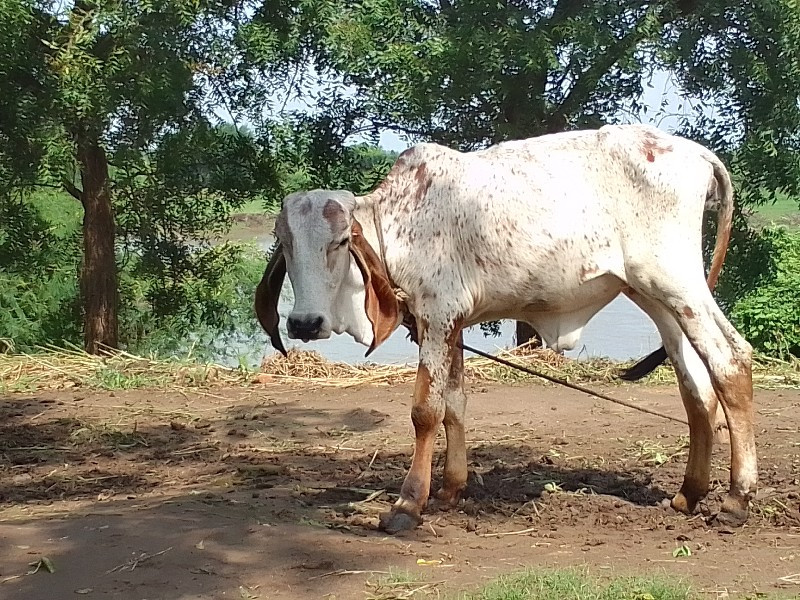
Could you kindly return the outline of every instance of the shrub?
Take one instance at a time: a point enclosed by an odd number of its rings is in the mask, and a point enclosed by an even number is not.
[[[787,358],[791,356],[800,356],[800,232],[790,232],[782,228],[768,228],[761,231],[758,237],[759,244],[763,247],[767,261],[760,272],[753,275],[758,278],[758,284],[735,301],[729,314],[734,324],[755,349],[777,358]]]

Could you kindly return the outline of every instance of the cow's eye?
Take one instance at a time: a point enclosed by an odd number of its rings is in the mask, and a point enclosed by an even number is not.
[[[341,248],[347,245],[349,241],[349,238],[345,238],[336,244],[337,249],[338,248]]]

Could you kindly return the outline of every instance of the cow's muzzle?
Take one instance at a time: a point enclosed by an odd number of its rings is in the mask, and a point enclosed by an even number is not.
[[[290,316],[287,321],[287,333],[289,338],[296,339],[300,339],[304,342],[308,342],[309,340],[326,339],[330,337],[330,329],[324,326],[325,318],[320,315],[305,315],[307,316],[297,317]]]

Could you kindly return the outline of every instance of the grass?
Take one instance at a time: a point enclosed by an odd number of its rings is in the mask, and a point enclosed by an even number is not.
[[[692,600],[699,597],[692,594],[687,586],[681,583],[658,578],[642,577],[626,577],[603,581],[583,571],[569,569],[565,570],[530,570],[501,577],[480,590],[459,596],[463,600]]]
[[[188,360],[147,358],[119,352],[111,356],[92,356],[76,348],[60,349],[46,348],[35,354],[0,354],[0,392],[28,392],[45,389],[64,389],[80,387],[109,390],[170,387],[174,389],[197,387],[219,383],[231,385],[244,385],[253,374],[244,369],[231,369],[215,365]]]
[[[265,207],[263,199],[256,199],[247,202],[241,206],[238,210],[235,211],[235,214],[243,214],[247,215],[254,214],[265,214],[267,211]]]
[[[537,569],[530,569],[523,572],[502,576],[477,591],[467,592],[458,596],[458,600],[703,600],[709,597],[709,592],[696,592],[680,581],[654,576],[615,577],[610,579],[602,579],[588,574],[586,570],[570,569],[549,570]],[[786,600],[799,597],[762,593],[731,596],[743,600]],[[718,592],[713,592],[715,598]]]
[[[800,207],[797,198],[784,195],[779,195],[777,199],[774,203],[769,203],[755,208],[751,220],[755,225],[762,226],[773,224],[780,225],[786,225],[792,228],[800,228]]]

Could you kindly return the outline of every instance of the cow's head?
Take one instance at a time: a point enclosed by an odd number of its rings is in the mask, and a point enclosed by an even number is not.
[[[256,312],[262,326],[268,334],[274,347],[286,355],[278,330],[278,300],[284,276],[288,272],[295,298],[294,307],[287,320],[288,337],[305,341],[329,338],[332,332],[350,334],[359,342],[369,346],[368,355],[394,331],[400,320],[398,303],[381,260],[363,236],[361,225],[354,217],[357,201],[354,195],[345,191],[316,190],[291,194],[285,198],[275,228],[278,245],[256,290]]]

